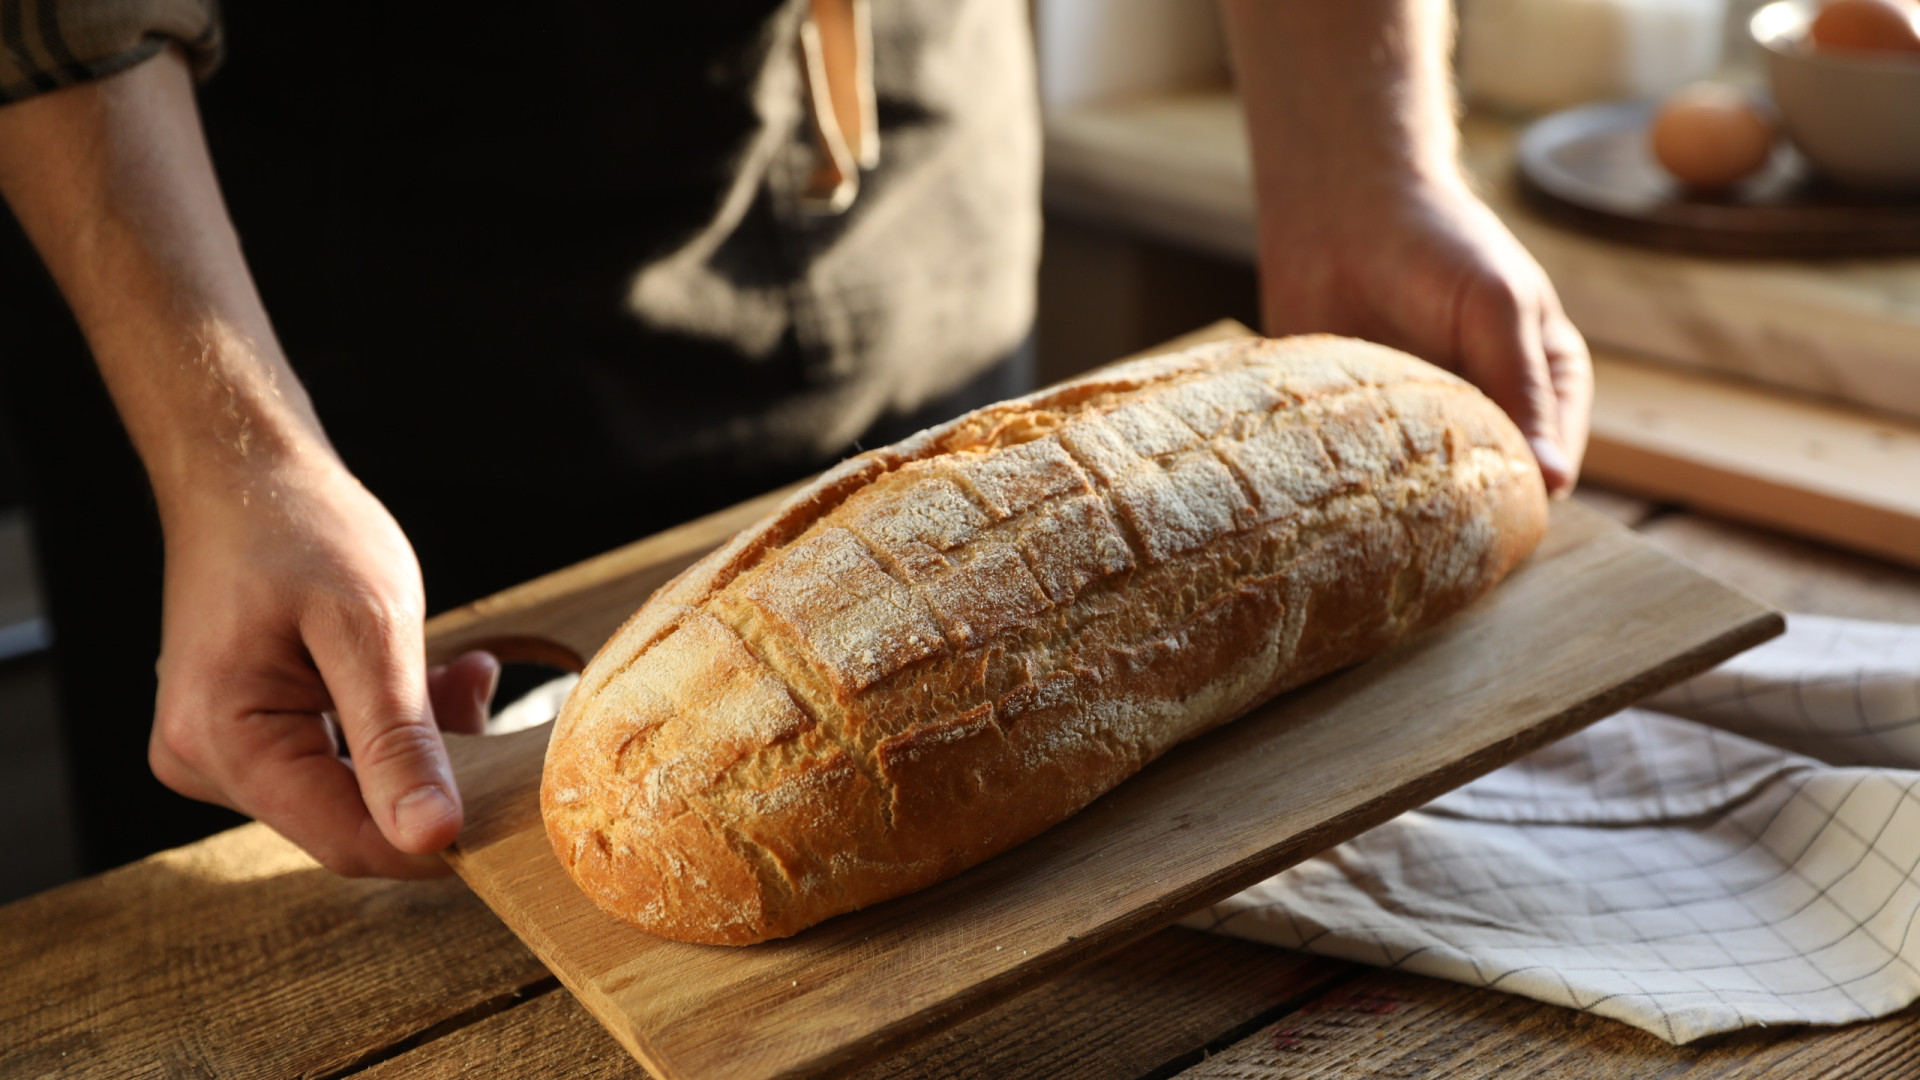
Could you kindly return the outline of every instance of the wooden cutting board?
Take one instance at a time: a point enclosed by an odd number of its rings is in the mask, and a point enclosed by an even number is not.
[[[1541,745],[1780,632],[1779,614],[1658,552],[1631,532],[1574,503],[1559,503],[1543,547],[1491,595],[1465,613],[1361,666],[1301,689],[1169,754],[1080,814],[1026,844],[924,892],[831,920],[790,939],[744,948],[687,945],[651,937],[601,914],[563,873],[538,820],[537,791],[547,728],[498,737],[448,737],[469,820],[447,858],[465,881],[648,1069],[664,1080],[818,1077],[846,1074],[1247,886]],[[765,510],[772,496],[675,529],[430,622],[429,654],[441,659],[478,643],[553,661],[590,654],[659,582]]]
[[[1829,543],[1920,568],[1920,422],[1703,372],[1643,361],[1602,350],[1594,350],[1595,396],[1584,476],[1617,490],[1698,508],[1706,512]]]

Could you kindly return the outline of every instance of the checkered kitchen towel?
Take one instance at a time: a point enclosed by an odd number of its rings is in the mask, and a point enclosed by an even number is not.
[[[1920,998],[1920,738],[1920,628],[1794,615],[1786,634],[1690,682],[1604,721],[1189,918],[1186,924],[1280,945],[1502,990],[1626,1021],[1675,1044],[1754,1024],[1836,1024],[1889,1014]]]

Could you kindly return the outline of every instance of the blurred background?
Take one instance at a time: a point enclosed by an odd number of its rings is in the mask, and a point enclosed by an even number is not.
[[[1042,99],[1048,116],[1046,249],[1041,281],[1040,358],[1044,374],[1056,378],[1150,344],[1214,318],[1233,317],[1256,326],[1252,201],[1218,7],[1210,0],[1034,0]],[[1751,87],[1760,80],[1758,54],[1745,23],[1764,0],[1458,0],[1457,77],[1471,115],[1505,127],[1557,109],[1616,99],[1657,99],[1695,81],[1715,77]]]

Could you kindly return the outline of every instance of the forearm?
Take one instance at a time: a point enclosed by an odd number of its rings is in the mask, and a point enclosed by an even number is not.
[[[1448,0],[1220,0],[1227,21],[1237,82],[1248,114],[1257,180],[1263,195],[1307,196],[1317,192],[1412,180],[1458,184],[1456,116],[1449,69],[1452,17]]]
[[[255,814],[340,872],[412,876],[447,872],[431,855],[457,835],[463,812],[435,721],[469,732],[482,728],[497,664],[482,654],[430,674],[424,665],[420,568],[397,521],[340,465],[275,340],[220,196],[202,137],[185,64],[171,52],[114,76],[0,108],[0,188],[69,300],[153,483],[167,540],[159,685],[148,759],[158,779],[181,794]],[[341,736],[353,760],[340,759]]]
[[[171,50],[120,74],[0,108],[0,193],[5,196],[73,310],[167,514],[188,493],[230,490],[243,497],[249,473],[278,464],[331,453],[303,390],[285,362],[251,280],[208,159],[185,61]],[[236,484],[207,483],[224,477]]]
[[[1450,73],[1451,5],[1445,0],[1222,0],[1255,166],[1263,321],[1269,333],[1335,332],[1392,344],[1466,376],[1511,414],[1533,446],[1547,485],[1558,494],[1572,487],[1585,444],[1591,384],[1586,348],[1540,267],[1469,187],[1458,162],[1458,133]]]

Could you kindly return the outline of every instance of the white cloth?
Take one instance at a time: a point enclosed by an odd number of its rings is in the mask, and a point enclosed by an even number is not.
[[[1794,615],[1786,634],[1688,683],[1605,720],[1189,918],[1186,925],[1514,993],[1623,1020],[1676,1044],[1746,1026],[1788,1023],[1834,1024],[1887,1015],[1920,998],[1920,761],[1920,628]]]

